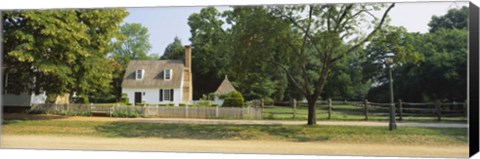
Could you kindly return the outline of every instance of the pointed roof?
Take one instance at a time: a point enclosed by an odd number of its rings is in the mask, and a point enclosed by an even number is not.
[[[236,91],[236,90],[228,79],[227,75],[226,75],[224,80],[223,81],[214,93],[220,95],[224,95],[230,93],[234,91]]]

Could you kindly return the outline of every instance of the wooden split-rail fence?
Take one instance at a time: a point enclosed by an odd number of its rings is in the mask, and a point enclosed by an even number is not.
[[[399,120],[403,120],[404,117],[435,117],[439,121],[441,121],[443,117],[467,117],[468,111],[467,102],[457,102],[441,103],[440,101],[424,103],[406,102],[399,100],[395,103],[395,110],[396,116]],[[326,119],[331,119],[333,113],[336,108],[336,105],[350,105],[358,108],[356,110],[356,115],[363,115],[365,120],[369,120],[369,116],[389,116],[389,110],[392,103],[382,103],[372,102],[367,100],[361,101],[332,101],[332,98],[324,101],[317,101],[316,109],[319,109],[319,105],[325,106],[328,114]],[[291,114],[293,119],[294,118],[299,115],[307,115],[298,113],[299,105],[307,105],[307,102],[298,102],[295,100],[288,102],[280,102],[275,104],[286,106],[292,106],[292,112],[269,112],[269,116],[272,116],[276,114]]]

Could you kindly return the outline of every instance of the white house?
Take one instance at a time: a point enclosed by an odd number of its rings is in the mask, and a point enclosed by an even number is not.
[[[178,60],[134,60],[130,61],[126,70],[122,84],[122,92],[127,94],[130,102],[136,105],[140,103],[151,104],[168,104],[172,103],[176,105],[183,103],[187,103],[191,102],[193,93],[192,87],[191,56],[191,46],[185,46],[185,57],[184,61]]]
[[[4,108],[19,107],[30,107],[32,103],[33,104],[40,104],[45,103],[47,97],[45,93],[46,92],[43,92],[39,94],[30,93],[26,92],[18,93],[11,93],[11,90],[15,88],[18,81],[16,79],[16,74],[12,73],[5,73],[5,68],[2,69],[3,76],[3,80],[2,101],[2,105]]]

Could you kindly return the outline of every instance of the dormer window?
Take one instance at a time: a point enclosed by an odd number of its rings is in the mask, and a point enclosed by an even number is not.
[[[144,69],[140,69],[136,70],[135,76],[136,78],[136,80],[142,80],[144,76],[144,71],[145,73]]]
[[[165,69],[164,72],[164,79],[166,80],[170,80],[172,76],[172,69]]]

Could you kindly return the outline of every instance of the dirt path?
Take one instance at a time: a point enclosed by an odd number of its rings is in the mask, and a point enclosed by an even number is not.
[[[287,154],[305,154],[328,155],[369,155],[374,154],[380,156],[411,156],[434,157],[467,157],[468,153],[468,146],[438,146],[432,145],[424,146],[373,144],[353,144],[321,142],[299,142],[244,140],[239,141],[231,140],[197,140],[175,139],[149,138],[113,138],[91,137],[54,136],[40,135],[2,135],[0,148],[21,148],[44,149],[71,149],[94,150],[123,150],[146,151],[165,151],[188,152],[209,152],[232,153],[264,153]]]
[[[290,121],[268,120],[232,120],[210,119],[172,118],[124,118],[102,117],[69,116],[51,115],[42,115],[20,114],[5,114],[4,119],[53,119],[57,120],[78,121],[118,121],[137,122],[160,123],[172,123],[195,124],[223,124],[256,125],[303,125],[307,123],[304,121]],[[402,127],[423,127],[446,128],[468,128],[468,124],[464,123],[419,123],[401,122],[397,122],[397,126]],[[356,126],[388,126],[388,122],[364,121],[317,121],[317,125],[333,125]]]

